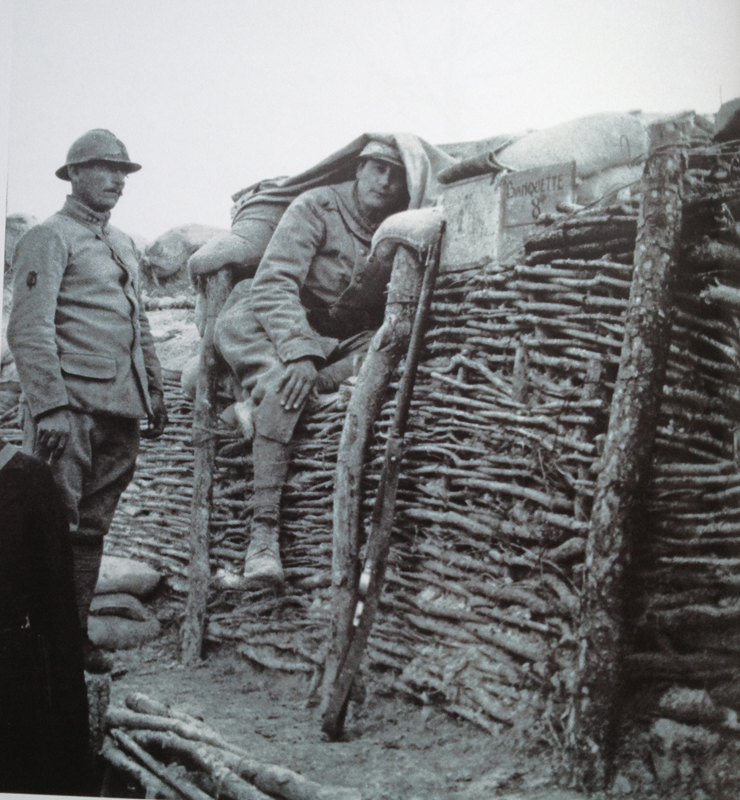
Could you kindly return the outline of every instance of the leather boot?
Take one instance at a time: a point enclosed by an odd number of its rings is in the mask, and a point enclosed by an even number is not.
[[[241,584],[241,588],[279,587],[284,583],[285,577],[280,559],[279,546],[279,527],[278,522],[273,520],[255,519],[252,524],[251,539],[247,552]]]
[[[85,673],[99,674],[111,672],[114,662],[105,654],[89,639],[88,632],[89,609],[94,596],[103,553],[103,538],[81,539],[72,543],[76,598],[83,644],[83,658]]]
[[[94,596],[103,554],[103,538],[87,539],[72,542],[74,576],[76,599],[81,629],[86,639],[90,605]]]

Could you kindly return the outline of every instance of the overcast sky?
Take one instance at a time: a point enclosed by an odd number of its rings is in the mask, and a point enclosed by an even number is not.
[[[112,221],[126,231],[151,239],[177,224],[197,222],[229,227],[230,194],[258,179],[303,170],[366,131],[410,131],[434,143],[468,140],[551,125],[601,111],[671,112],[690,109],[713,114],[724,100],[740,95],[740,2],[731,0],[220,0],[0,0],[5,33],[12,6],[8,210],[45,218],[60,207],[69,185],[53,177],[73,139],[93,126],[112,129],[144,168],[130,178]]]

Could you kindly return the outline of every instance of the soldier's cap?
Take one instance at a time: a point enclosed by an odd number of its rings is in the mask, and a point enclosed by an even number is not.
[[[360,159],[371,159],[383,161],[404,169],[405,165],[397,148],[396,147],[377,140],[372,140],[363,148],[358,157]]]
[[[111,131],[104,129],[94,129],[87,132],[74,141],[68,152],[65,164],[54,173],[59,179],[70,180],[68,166],[83,164],[91,162],[107,162],[115,164],[123,168],[126,173],[137,172],[142,166],[131,161],[125,146]]]

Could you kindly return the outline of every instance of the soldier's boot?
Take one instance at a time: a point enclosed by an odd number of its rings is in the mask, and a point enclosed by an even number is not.
[[[76,598],[80,623],[83,653],[84,668],[86,672],[96,674],[110,672],[114,666],[112,660],[97,647],[89,638],[88,631],[89,609],[94,596],[103,553],[103,538],[73,541],[73,557]]]
[[[280,558],[279,545],[279,522],[275,519],[255,519],[252,524],[251,533],[251,538],[245,561],[242,582],[242,587],[247,589],[268,587],[279,588],[284,583],[285,577]]]
[[[253,444],[254,482],[254,513],[251,532],[251,538],[245,561],[242,582],[242,586],[246,588],[265,586],[279,587],[284,581],[285,577],[280,559],[279,538],[280,502],[283,488],[287,475],[290,452],[290,446],[256,433]]]

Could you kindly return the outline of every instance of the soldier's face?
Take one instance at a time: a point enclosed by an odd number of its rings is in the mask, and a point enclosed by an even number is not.
[[[83,165],[70,166],[68,170],[72,185],[72,194],[87,206],[98,212],[105,212],[111,210],[117,203],[122,193],[127,175],[124,169],[111,162],[91,162]]]
[[[384,161],[368,158],[357,167],[357,198],[364,212],[369,216],[376,219],[381,219],[391,213],[400,210],[400,206],[406,194],[406,182],[405,171],[401,168]]]

